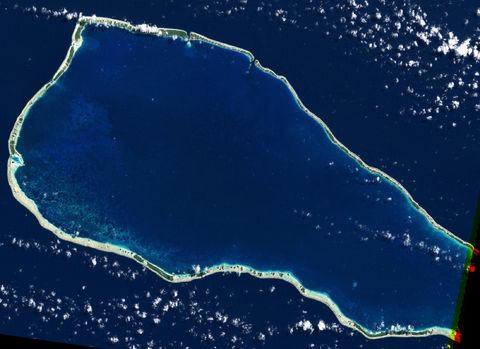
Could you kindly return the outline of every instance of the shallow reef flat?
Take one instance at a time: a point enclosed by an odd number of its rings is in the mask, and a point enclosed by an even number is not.
[[[9,181],[15,197],[35,214],[43,226],[66,240],[131,257],[169,281],[182,282],[225,271],[245,272],[263,278],[279,278],[294,284],[301,293],[328,305],[342,323],[371,337],[443,334],[449,336],[465,262],[469,249],[468,244],[437,224],[392,177],[367,165],[333,136],[326,125],[303,105],[286,79],[263,67],[250,52],[179,30],[133,26],[128,23],[98,18],[81,18],[78,23],[67,58],[53,78],[28,104],[18,119],[10,139]]]

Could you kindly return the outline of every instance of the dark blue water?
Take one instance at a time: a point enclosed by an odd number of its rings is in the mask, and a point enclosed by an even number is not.
[[[373,330],[381,330],[398,324],[418,329],[434,326],[450,327],[467,249],[432,227],[423,215],[412,207],[402,192],[384,178],[368,172],[329,140],[323,128],[299,108],[284,82],[251,65],[245,55],[204,43],[139,36],[117,29],[106,30],[88,26],[83,33],[84,42],[67,71],[30,110],[23,126],[17,147],[26,164],[15,174],[23,191],[36,202],[45,218],[68,233],[125,246],[170,272],[188,272],[196,265],[207,267],[226,262],[251,266],[259,270],[290,271],[308,288],[327,293],[347,316]]]
[[[0,237],[0,261],[3,265],[0,283],[0,333],[59,341],[98,347],[109,347],[118,340],[115,346],[125,348],[133,346],[144,348],[150,347],[199,348],[300,348],[319,347],[366,348],[439,348],[446,345],[447,339],[442,336],[419,338],[395,338],[369,340],[358,333],[342,326],[327,307],[318,302],[302,297],[294,287],[280,280],[261,280],[245,275],[216,275],[190,283],[176,285],[165,282],[131,260],[51,239],[48,233],[32,228],[31,232],[15,230]],[[24,225],[36,225],[32,217],[24,218]]]
[[[173,3],[144,1],[111,3],[92,1],[20,1],[14,2],[22,5],[60,9],[65,5],[69,10],[120,18],[126,18],[136,23],[145,21],[159,25],[189,29],[252,50],[265,65],[287,76],[307,106],[326,121],[337,137],[370,164],[381,168],[400,181],[435,219],[465,239],[469,237],[479,182],[478,114],[475,110],[475,98],[473,94],[455,110],[442,109],[443,115],[429,123],[411,113],[398,113],[407,105],[419,110],[431,107],[437,95],[447,100],[453,96],[464,96],[469,90],[468,86],[445,89],[447,83],[462,78],[471,83],[474,71],[470,60],[455,62],[451,56],[437,58],[432,53],[437,43],[410,48],[402,53],[405,60],[422,58],[425,63],[437,62],[429,74],[419,77],[416,69],[408,69],[390,61],[398,54],[396,50],[381,52],[381,48],[364,49],[369,43],[383,39],[388,43],[412,43],[416,33],[405,34],[410,18],[401,19],[402,29],[395,40],[391,30],[374,32],[376,40],[352,38],[340,20],[342,16],[349,18],[351,13],[372,15],[372,19],[361,25],[366,33],[376,24],[374,15],[378,8],[385,18],[392,16],[394,7],[406,9],[421,6],[428,15],[427,21],[464,38],[473,35],[477,24],[473,15],[478,5],[473,1],[412,1],[370,2],[371,6],[354,10],[343,1],[337,2],[341,9],[324,1],[302,4],[288,1],[266,2],[259,10],[256,2],[249,1],[245,10],[236,2],[203,2]],[[125,288],[125,296],[131,295],[135,286],[126,289],[126,283],[116,284],[97,271],[78,267],[90,263],[56,256],[53,248],[41,256],[30,249],[2,248],[0,277],[6,287],[17,288],[16,296],[2,296],[3,301],[14,305],[0,313],[2,321],[1,332],[102,346],[107,342],[109,327],[104,330],[78,326],[75,332],[63,326],[60,332],[55,321],[44,322],[37,312],[28,317],[30,310],[14,303],[24,296],[30,298],[33,290],[55,291],[59,294],[72,295],[85,284],[89,293],[77,293],[79,305],[100,295],[96,290]],[[17,115],[34,93],[51,78],[63,59],[69,45],[74,23],[42,16],[37,20],[21,11],[2,12],[14,5],[11,1],[2,1],[0,37],[4,48],[0,57],[2,114],[0,132],[6,141]],[[330,331],[323,337],[309,336],[297,331],[295,336],[285,336],[287,323],[291,325],[303,318],[300,307],[296,315],[286,311],[288,299],[275,292],[264,313],[271,314],[273,309],[282,308],[271,317],[281,330],[280,341],[273,345],[267,340],[266,347],[306,347],[311,343],[343,347],[403,347],[438,348],[447,342],[440,336],[418,339],[364,341],[363,337],[354,335],[350,342],[347,332]],[[3,217],[2,243],[7,243],[12,237],[49,246],[55,244],[51,234],[39,228],[35,219],[25,216],[26,210],[14,200],[4,177],[0,204]],[[250,283],[242,278],[241,285],[225,283],[231,290],[218,295],[217,302],[225,307],[231,305],[229,292],[246,285],[250,288],[261,289],[264,281],[252,278]],[[315,319],[330,319],[331,311],[319,303],[307,303],[303,311],[309,311]],[[170,325],[152,333],[152,337],[166,345],[179,337],[168,337],[172,330]],[[256,324],[263,313],[261,299],[253,297],[249,322]],[[200,323],[192,321],[180,324],[178,333],[181,337],[195,324],[197,331],[209,330],[206,320]],[[157,289],[170,286],[149,273],[145,277],[145,285],[154,284]],[[425,92],[426,98],[417,98],[404,93],[408,85]],[[273,14],[280,8],[288,10],[288,21],[284,22]],[[197,283],[202,287],[219,290],[218,280],[212,277],[212,284]],[[145,344],[150,336],[136,335],[134,343]],[[241,347],[256,347],[257,343],[253,335]],[[303,298],[292,288],[291,298],[299,302]],[[200,346],[201,338],[192,336],[192,345]],[[79,323],[78,313],[72,313],[71,323]],[[93,255],[91,250],[76,246],[77,250]],[[107,313],[112,317],[118,316],[119,310],[115,309]],[[432,80],[432,74],[444,74],[444,78]],[[255,331],[266,331],[265,326],[254,326]],[[11,271],[23,269],[23,277]],[[457,121],[457,128],[448,127],[452,121]],[[36,324],[35,331],[28,331],[30,324]],[[203,303],[205,309],[213,308],[211,304]],[[97,260],[106,255],[96,252]],[[326,11],[324,15],[319,14],[320,7]],[[382,89],[386,83],[390,86],[389,90]],[[4,158],[9,156],[5,145]],[[238,316],[245,309],[240,305]],[[238,335],[230,329],[225,333]],[[121,330],[126,331],[129,323]]]
[[[369,1],[367,5],[363,2],[337,1],[316,1],[303,3],[287,1],[265,1],[261,4],[251,1],[221,1],[217,2],[191,1],[187,3],[165,2],[153,3],[149,1],[119,2],[114,6],[93,1],[76,2],[53,0],[44,5],[57,11],[65,6],[72,11],[130,20],[135,23],[148,22],[159,26],[184,28],[248,49],[277,73],[287,76],[305,104],[325,121],[339,139],[369,164],[384,170],[402,183],[418,202],[441,224],[465,239],[469,239],[476,201],[479,193],[480,158],[478,96],[472,86],[479,81],[472,59],[456,59],[453,54],[443,56],[436,53],[441,41],[432,37],[428,44],[418,38],[417,33],[429,32],[431,27],[437,27],[444,38],[451,32],[462,41],[470,37],[474,46],[477,36],[478,18],[475,14],[478,5],[473,1]],[[40,10],[40,3],[27,0],[14,2],[27,7],[34,5]],[[419,61],[419,68],[409,68],[408,61]],[[419,26],[416,15],[425,19],[426,27]],[[458,109],[451,106],[454,100],[460,101]],[[447,87],[453,81],[454,88]],[[378,12],[382,19],[375,18]]]

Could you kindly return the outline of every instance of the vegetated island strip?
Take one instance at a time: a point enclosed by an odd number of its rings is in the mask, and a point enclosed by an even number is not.
[[[190,281],[202,278],[212,274],[227,272],[247,273],[258,278],[270,278],[281,279],[294,285],[303,296],[322,302],[332,310],[341,324],[358,331],[368,338],[400,337],[442,335],[451,337],[455,331],[447,328],[439,327],[431,327],[426,329],[409,331],[405,329],[381,331],[377,332],[367,329],[345,316],[327,294],[307,289],[290,272],[272,271],[259,271],[247,266],[226,264],[216,265],[195,273],[177,275],[167,272],[126,248],[108,243],[102,243],[91,239],[68,234],[49,222],[41,215],[35,202],[26,196],[19,186],[14,174],[18,167],[23,166],[23,158],[16,150],[16,144],[24,120],[30,108],[59,78],[68,68],[76,52],[81,46],[83,42],[81,34],[84,28],[89,24],[121,28],[137,34],[145,34],[184,40],[188,42],[195,41],[205,42],[247,55],[252,63],[265,72],[283,81],[287,86],[294,97],[299,107],[320,124],[325,130],[331,142],[338,146],[364,168],[371,172],[384,177],[400,189],[409,200],[413,207],[423,214],[434,227],[473,251],[473,246],[466,242],[435,222],[433,218],[418,204],[401,184],[391,177],[380,170],[369,166],[337,140],[324,122],[305,107],[286,78],[275,73],[271,70],[262,66],[249,51],[230,45],[213,40],[193,32],[189,34],[185,31],[177,29],[152,27],[144,24],[135,26],[128,22],[102,17],[91,16],[79,18],[72,36],[72,42],[66,57],[52,79],[46,84],[31,98],[18,117],[9,138],[9,151],[10,155],[7,166],[8,181],[15,198],[34,214],[42,227],[54,233],[58,238],[81,245],[131,258],[152,271],[167,281],[176,283]]]

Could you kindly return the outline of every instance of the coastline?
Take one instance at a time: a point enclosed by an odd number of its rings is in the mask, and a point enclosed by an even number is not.
[[[63,62],[51,80],[46,84],[31,98],[18,117],[11,132],[9,140],[9,149],[10,155],[7,168],[8,181],[14,197],[36,217],[42,227],[54,233],[58,238],[84,246],[118,254],[133,259],[169,282],[186,282],[205,277],[212,274],[227,272],[247,273],[258,278],[270,278],[281,279],[290,283],[304,296],[321,302],[331,309],[341,324],[358,331],[368,338],[400,337],[442,335],[451,338],[455,337],[455,331],[447,328],[439,327],[433,327],[422,330],[409,331],[405,329],[381,331],[377,332],[367,329],[345,316],[328,295],[307,289],[291,273],[276,271],[259,271],[247,266],[225,264],[215,265],[195,274],[174,275],[167,272],[126,248],[107,243],[102,243],[86,238],[74,236],[66,233],[49,222],[41,215],[35,202],[27,197],[20,188],[15,177],[16,169],[24,164],[21,154],[16,151],[16,143],[22,127],[23,122],[30,108],[59,78],[68,68],[76,52],[81,46],[83,42],[81,32],[89,24],[119,27],[137,34],[154,35],[162,37],[180,38],[185,41],[189,42],[193,40],[205,42],[244,54],[260,69],[285,83],[294,97],[299,107],[322,126],[331,141],[345,152],[359,164],[370,172],[381,176],[400,189],[407,198],[410,204],[425,217],[433,227],[441,231],[457,242],[472,250],[472,246],[440,225],[418,204],[401,184],[380,170],[367,165],[355,154],[346,148],[341,142],[337,140],[324,122],[304,106],[297,94],[286,78],[261,65],[249,51],[213,40],[193,32],[189,34],[185,31],[176,29],[151,27],[143,24],[135,26],[127,22],[113,19],[93,16],[94,17],[82,17],[78,20],[72,36],[72,43]]]

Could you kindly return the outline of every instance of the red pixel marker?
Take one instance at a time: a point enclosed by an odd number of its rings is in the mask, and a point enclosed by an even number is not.
[[[459,343],[461,342],[461,333],[459,332],[459,328],[457,328],[454,340]]]
[[[470,264],[469,270],[470,272],[474,272],[475,270],[475,263],[471,263],[471,266]],[[478,256],[479,250],[475,248],[474,247],[473,254],[474,256]]]

